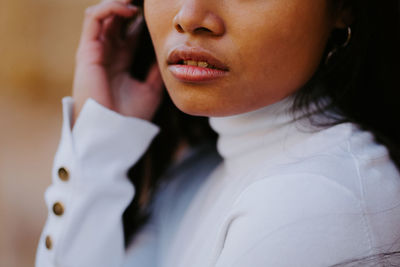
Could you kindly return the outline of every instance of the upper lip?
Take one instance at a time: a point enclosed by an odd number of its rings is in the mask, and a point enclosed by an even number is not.
[[[229,70],[227,66],[211,54],[211,53],[204,49],[200,47],[194,47],[182,46],[176,48],[169,53],[167,60],[168,65],[173,64],[177,64],[183,60],[204,61],[218,69],[225,70]]]

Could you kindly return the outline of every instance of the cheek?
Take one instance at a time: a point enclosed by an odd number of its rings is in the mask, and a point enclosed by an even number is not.
[[[327,15],[327,9],[319,0],[319,5],[313,4],[311,0],[303,0],[301,4],[300,1],[293,1],[289,4],[269,5],[259,11],[254,10],[255,16],[239,16],[248,20],[236,21],[232,28],[237,30],[234,36],[239,37],[234,40],[236,47],[239,47],[236,60],[240,60],[241,70],[247,72],[246,78],[246,82],[258,81],[273,89],[279,89],[293,91],[297,89],[310,79],[312,75],[315,71],[321,59],[330,30]]]
[[[170,1],[148,0],[144,0],[144,15],[149,32],[155,48],[155,52],[162,50],[163,42],[166,38],[172,27],[173,13],[173,8],[171,5]]]

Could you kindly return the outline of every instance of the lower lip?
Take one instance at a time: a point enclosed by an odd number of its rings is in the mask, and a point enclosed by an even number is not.
[[[182,81],[187,82],[202,82],[214,80],[220,78],[221,78],[227,75],[228,71],[216,69],[205,68],[196,66],[186,65],[169,65],[168,68],[176,78]]]

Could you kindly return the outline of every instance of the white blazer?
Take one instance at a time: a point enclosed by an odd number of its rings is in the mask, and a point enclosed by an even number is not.
[[[36,267],[196,267],[317,266],[328,266],[348,260],[372,255],[393,249],[400,235],[400,175],[388,156],[386,148],[375,143],[370,133],[361,131],[352,124],[342,124],[321,131],[305,133],[293,126],[278,112],[283,102],[251,113],[225,118],[210,118],[211,126],[219,133],[218,148],[219,154],[205,146],[190,151],[181,163],[170,169],[166,175],[172,175],[173,179],[162,186],[153,207],[154,215],[151,220],[138,234],[128,249],[124,249],[122,214],[135,194],[135,188],[126,177],[127,170],[142,156],[159,130],[154,124],[140,119],[123,116],[107,109],[91,99],[86,102],[72,131],[70,121],[74,102],[71,97],[64,97],[63,102],[63,125],[60,143],[54,161],[51,184],[44,195],[49,213],[38,245]]]

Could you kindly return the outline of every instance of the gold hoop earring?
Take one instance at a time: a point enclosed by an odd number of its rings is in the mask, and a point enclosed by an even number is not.
[[[347,36],[346,41],[342,44],[334,47],[328,54],[325,61],[325,65],[327,64],[332,57],[338,50],[339,48],[343,48],[347,47],[351,40],[352,36],[352,30],[350,26],[348,26],[347,29]]]

